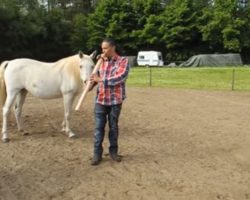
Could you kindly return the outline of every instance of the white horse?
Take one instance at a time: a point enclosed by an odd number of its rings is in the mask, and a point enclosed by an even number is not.
[[[14,102],[15,101],[14,111],[17,123],[18,130],[23,132],[23,128],[21,119],[22,107],[24,103],[27,92],[31,93],[33,96],[44,99],[50,99],[63,97],[64,103],[64,120],[62,124],[64,130],[70,138],[76,135],[71,131],[69,123],[70,113],[71,113],[73,101],[81,86],[81,81],[86,82],[90,75],[94,66],[94,63],[92,59],[94,53],[89,56],[80,52],[79,55],[76,55],[65,58],[53,63],[45,63],[30,59],[16,59],[3,62],[0,67],[0,99],[2,103],[3,109],[2,139],[4,143],[9,141],[7,130],[7,121],[10,109]]]

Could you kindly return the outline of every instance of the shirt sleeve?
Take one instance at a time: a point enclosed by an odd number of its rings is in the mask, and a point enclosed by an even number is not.
[[[129,68],[128,59],[124,57],[125,58],[122,58],[119,64],[119,67],[117,71],[114,76],[108,77],[108,78],[104,80],[104,85],[114,86],[122,83],[126,80],[128,76]]]

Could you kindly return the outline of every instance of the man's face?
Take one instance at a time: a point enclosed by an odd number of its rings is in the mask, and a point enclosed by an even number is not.
[[[110,57],[114,56],[115,52],[115,46],[111,46],[108,42],[102,42],[101,49],[102,47],[102,53],[103,53],[105,57]]]

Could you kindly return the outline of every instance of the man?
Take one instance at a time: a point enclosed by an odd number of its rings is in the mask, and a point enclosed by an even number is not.
[[[128,74],[129,70],[128,59],[120,56],[117,52],[115,41],[109,38],[107,38],[102,41],[101,47],[102,49],[101,60],[102,58],[102,63],[99,70],[99,74],[91,74],[90,80],[93,84],[97,83],[98,85],[95,106],[95,118],[96,124],[94,138],[94,155],[91,164],[93,165],[97,165],[101,162],[102,158],[103,148],[102,143],[104,138],[105,132],[105,126],[108,119],[109,131],[109,140],[110,144],[109,149],[109,153],[112,160],[119,162],[121,161],[121,156],[118,155],[118,133],[119,135],[118,121],[122,106],[123,100],[126,98],[125,93],[125,84]]]

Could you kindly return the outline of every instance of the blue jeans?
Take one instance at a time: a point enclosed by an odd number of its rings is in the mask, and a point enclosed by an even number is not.
[[[95,117],[96,125],[94,137],[94,154],[99,157],[101,157],[103,152],[103,148],[102,143],[104,138],[105,132],[105,128],[107,120],[108,118],[109,130],[109,143],[110,141],[109,152],[111,154],[117,154],[118,150],[118,137],[119,133],[118,122],[120,113],[122,106],[122,104],[107,106],[96,103],[95,106]]]

